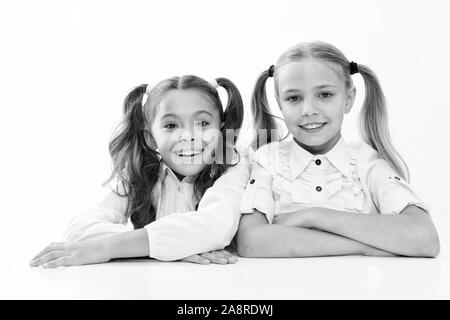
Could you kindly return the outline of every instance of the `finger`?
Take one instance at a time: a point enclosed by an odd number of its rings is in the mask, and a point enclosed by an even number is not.
[[[70,257],[68,256],[64,256],[55,260],[42,264],[42,267],[45,268],[56,268],[62,266],[68,266],[72,265],[71,262]]]
[[[32,260],[34,260],[48,253],[49,252],[57,250],[64,250],[66,245],[66,243],[51,243],[35,256]]]
[[[217,251],[217,253],[222,257],[227,258],[233,255],[228,251],[224,249]]]
[[[225,250],[221,250],[224,257],[225,258],[228,260],[228,263],[232,263],[232,264],[237,262],[238,259],[237,256],[236,256]]]
[[[227,258],[228,254],[229,253],[225,250],[218,250],[210,252],[213,253],[218,257],[223,258]]]
[[[213,252],[218,259],[225,259],[222,261],[226,261],[226,263],[229,263],[230,259],[232,260],[233,255],[227,251],[225,250],[218,250]]]
[[[228,259],[228,263],[231,264],[233,264],[237,262],[238,261],[238,257],[234,255],[231,255]]]
[[[200,256],[206,259],[212,261],[210,260],[214,260],[215,256],[211,253],[209,252],[205,252],[207,253],[203,253],[198,256]]]
[[[201,264],[209,264],[210,262],[209,260],[204,258],[199,255],[193,255],[188,257],[187,257],[181,260],[181,261],[194,263]]]
[[[217,252],[220,256],[227,260],[227,262],[232,264],[236,262],[237,262],[237,257],[226,250],[221,250]]]
[[[221,264],[227,264],[228,262],[226,258],[221,257],[214,252],[210,252],[208,253],[204,253],[200,255],[203,257],[209,259],[212,263]]]
[[[60,251],[53,251],[48,253],[41,257],[31,261],[30,264],[30,266],[35,267],[57,259],[63,256],[67,255],[68,254],[64,251],[58,250]]]

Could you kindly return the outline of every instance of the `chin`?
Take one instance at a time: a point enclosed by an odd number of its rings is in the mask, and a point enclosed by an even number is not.
[[[181,175],[186,176],[193,176],[198,174],[207,166],[203,165],[183,165],[185,166],[175,168],[175,171]]]
[[[303,145],[307,146],[312,147],[323,145],[326,141],[325,141],[322,139],[313,138],[309,137],[305,139],[306,138],[299,138],[295,137],[295,139]]]

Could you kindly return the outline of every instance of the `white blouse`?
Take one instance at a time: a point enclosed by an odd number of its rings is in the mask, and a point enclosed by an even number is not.
[[[165,165],[161,166],[160,176],[153,190],[157,203],[153,203],[157,209],[155,221],[144,227],[148,233],[150,257],[166,261],[177,260],[195,254],[222,249],[230,243],[237,231],[240,215],[239,207],[242,195],[249,178],[249,162],[247,157],[241,154],[239,163],[229,169],[219,178],[215,182],[213,186],[206,190],[195,211],[196,201],[195,201],[192,178],[186,177],[180,182],[170,168]],[[68,242],[99,238],[133,229],[132,225],[125,216],[127,199],[112,192],[93,210],[73,218],[64,236],[64,241]]]
[[[258,149],[253,156],[251,177],[244,194],[241,205],[241,213],[252,213],[255,208],[266,215],[269,223],[273,222],[274,216],[311,207],[323,207],[337,210],[362,213],[387,213],[396,214],[401,212],[407,205],[415,205],[428,211],[423,203],[417,196],[408,183],[398,176],[385,160],[381,159],[377,152],[367,144],[363,143],[347,145],[342,138],[328,153],[321,155],[313,155],[298,145],[294,140],[270,143]]]

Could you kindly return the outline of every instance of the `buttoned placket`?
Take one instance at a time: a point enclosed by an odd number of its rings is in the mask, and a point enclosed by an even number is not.
[[[161,186],[157,212],[157,219],[169,214],[176,212],[185,212],[193,210],[191,207],[192,201],[191,197],[193,197],[191,178],[185,177],[181,182],[170,168],[166,167],[161,171]]]
[[[177,184],[178,184],[177,189],[177,203],[176,208],[177,212],[182,212],[186,210],[182,206],[183,203],[187,203],[189,195],[189,191],[190,183],[185,181],[185,179],[184,178],[182,182],[178,181]]]
[[[323,201],[326,196],[325,187],[326,189],[325,165],[324,157],[319,155],[314,157],[308,165],[309,169],[308,171],[312,174],[312,183],[311,187],[312,189],[310,193],[312,196],[312,205],[315,206],[316,204],[323,203]]]

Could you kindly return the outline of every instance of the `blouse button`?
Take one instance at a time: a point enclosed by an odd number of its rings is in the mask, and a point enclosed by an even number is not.
[[[249,183],[252,184],[255,182],[255,179],[251,179]]]
[[[321,161],[322,160],[319,159],[315,160],[315,164],[319,166],[320,164],[321,166]]]
[[[322,191],[322,187],[321,186],[317,186],[316,189],[317,192],[321,192]]]

